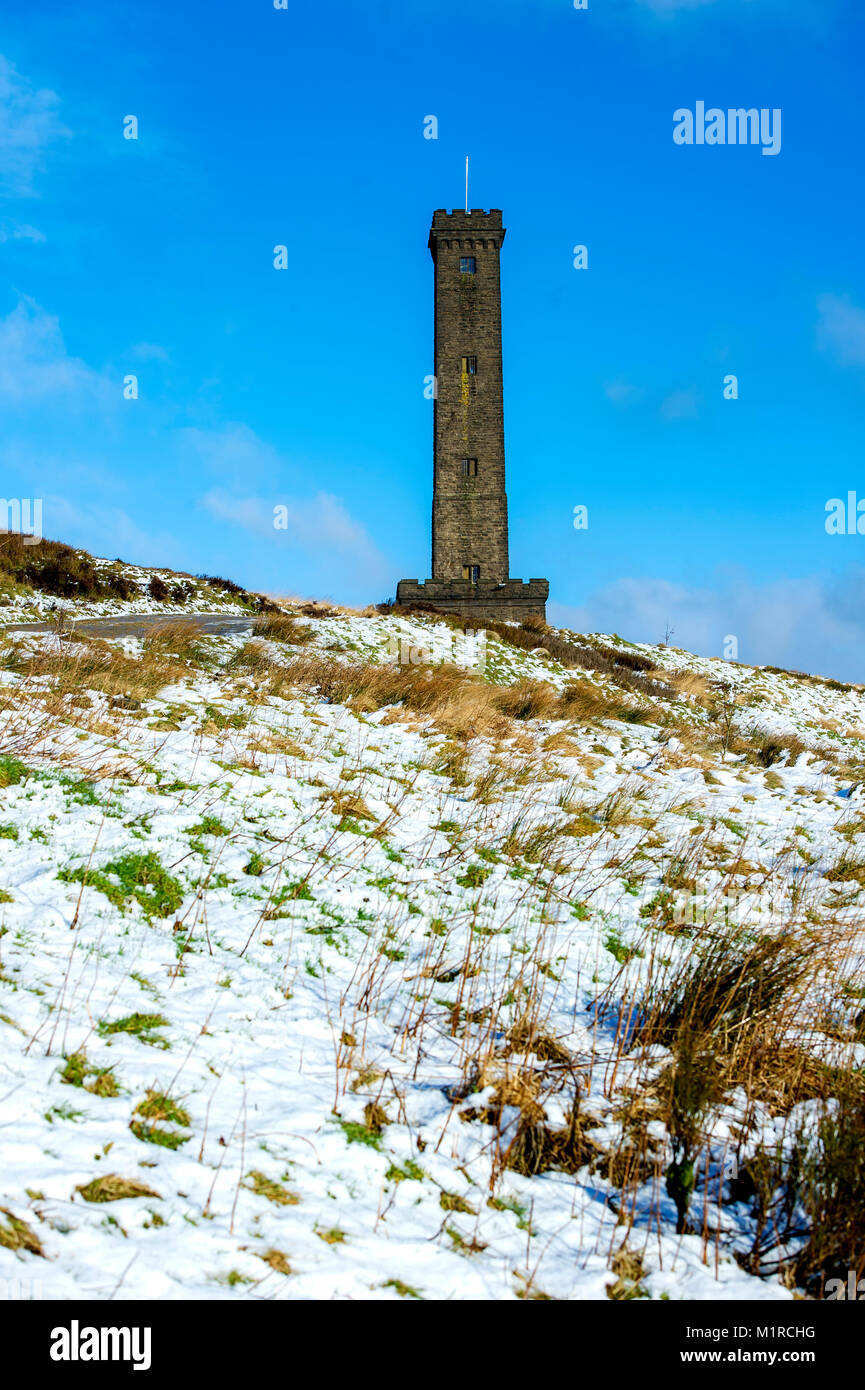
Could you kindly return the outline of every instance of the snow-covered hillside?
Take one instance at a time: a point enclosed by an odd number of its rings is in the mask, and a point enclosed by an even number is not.
[[[0,550],[0,621],[5,625],[49,621],[62,616],[117,617],[135,614],[236,613],[258,608],[260,596],[248,593],[239,586],[214,576],[195,576],[158,567],[152,568],[91,555],[83,550],[48,540],[40,540],[4,532]]]
[[[0,792],[0,1277],[45,1298],[553,1298],[790,1299],[843,1266],[846,1237],[831,1226],[855,1157],[831,1149],[863,1112],[863,950],[865,691],[598,637],[542,633],[583,653],[576,666],[490,633],[481,648],[433,616],[331,614],[263,625],[260,635],[201,636],[181,626],[118,641],[13,633],[1,645]]]

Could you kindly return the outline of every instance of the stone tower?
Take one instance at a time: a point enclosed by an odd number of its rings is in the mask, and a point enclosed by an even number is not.
[[[549,582],[534,578],[527,583],[509,578],[507,501],[505,487],[504,436],[499,256],[505,234],[500,209],[434,212],[428,245],[435,265],[435,334],[434,473],[432,527],[432,578],[421,585],[415,580],[401,580],[397,588],[397,605],[406,606],[420,602],[481,619],[521,619],[533,614],[544,618]]]

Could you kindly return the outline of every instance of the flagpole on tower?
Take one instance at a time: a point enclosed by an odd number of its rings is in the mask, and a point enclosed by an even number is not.
[[[465,168],[465,210],[467,214],[469,210],[468,195],[468,181],[469,161],[469,157],[466,155]]]

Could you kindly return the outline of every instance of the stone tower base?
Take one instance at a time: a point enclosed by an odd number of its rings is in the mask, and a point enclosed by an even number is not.
[[[549,591],[549,581],[534,578],[527,582],[511,579],[498,584],[474,584],[467,580],[428,580],[421,584],[415,579],[403,579],[397,585],[396,607],[408,607],[423,603],[445,612],[453,612],[478,620],[521,621],[530,616],[537,616],[545,620],[545,606]]]

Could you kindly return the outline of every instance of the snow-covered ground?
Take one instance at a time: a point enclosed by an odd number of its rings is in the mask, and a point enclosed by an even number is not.
[[[128,597],[108,596],[90,599],[84,604],[74,597],[63,597],[34,588],[14,584],[0,591],[0,623],[7,624],[43,622],[56,617],[59,613],[90,618],[156,614],[182,616],[194,611],[201,613],[241,613],[247,605],[241,599],[240,594],[213,584],[202,578],[159,568],[150,568],[92,556],[80,551],[98,576],[118,575],[128,587]],[[154,579],[164,587],[164,597],[156,599],[150,589]]]
[[[245,636],[206,638],[204,658],[141,703],[86,687],[57,696],[51,674],[27,675],[23,654],[56,651],[56,637],[16,634],[3,648],[0,783],[0,1279],[46,1298],[604,1298],[613,1286],[654,1299],[788,1299],[794,1294],[776,1278],[747,1274],[733,1256],[749,1248],[754,1229],[747,1202],[733,1202],[721,1175],[758,1145],[786,1139],[796,1118],[753,1102],[745,1135],[742,1094],[730,1093],[706,1123],[693,1234],[676,1235],[675,1208],[664,1187],[669,1136],[651,1107],[651,1083],[669,1060],[664,1049],[623,1048],[618,1004],[633,995],[658,956],[672,973],[694,948],[694,933],[665,930],[652,915],[672,855],[702,835],[695,895],[738,892],[769,929],[806,903],[812,921],[855,930],[857,884],[828,882],[823,873],[858,837],[858,791],[848,769],[865,754],[865,693],[604,637],[603,644],[648,657],[670,677],[731,684],[738,694],[737,724],[801,737],[805,750],[766,768],[713,744],[705,708],[681,687],[675,725],[561,717],[512,720],[505,731],[461,738],[423,713],[329,703],[309,688],[270,694],[238,658]],[[274,663],[314,651],[340,662],[383,664],[412,649],[421,663],[448,654],[468,667],[479,655],[430,618],[336,616],[311,621],[311,646],[261,645]],[[572,1170],[517,1171],[506,1159],[526,1113],[552,1133],[565,1132],[576,1097],[593,1161]],[[499,686],[525,679],[609,689],[608,679],[490,639],[481,673]],[[624,1186],[609,1158],[622,1146],[625,1097],[644,1089],[651,1169]],[[818,1057],[865,1062],[863,1044],[820,1029],[817,1001],[807,1044]],[[863,940],[836,965],[841,994]],[[534,1051],[519,1036],[528,1011],[537,1027]],[[114,646],[138,660],[143,644],[128,638]],[[827,951],[825,989],[831,994],[836,964]]]

